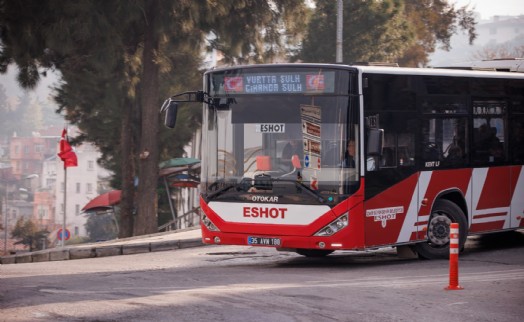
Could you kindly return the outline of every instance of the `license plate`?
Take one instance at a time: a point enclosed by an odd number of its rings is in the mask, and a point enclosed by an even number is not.
[[[247,240],[249,245],[269,246],[280,246],[282,241],[278,238],[262,237],[257,237],[249,236]]]

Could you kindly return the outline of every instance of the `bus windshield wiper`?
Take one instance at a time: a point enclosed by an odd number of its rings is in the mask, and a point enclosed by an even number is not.
[[[228,191],[233,188],[235,188],[237,192],[238,191],[248,191],[248,189],[252,186],[251,179],[247,178],[243,178],[240,182],[221,182],[221,180],[217,181],[209,186],[212,187],[213,185],[226,184],[223,187],[207,195],[208,198],[212,198],[217,196]]]
[[[237,186],[236,184],[229,184],[231,185],[227,185],[207,195],[207,197],[211,199],[212,198],[221,194]]]
[[[300,181],[290,179],[272,178],[272,182],[291,182],[295,183],[298,187],[303,188],[304,188],[306,192],[307,192],[311,195],[317,198],[320,203],[324,203],[325,201],[323,197],[317,191],[312,189]]]

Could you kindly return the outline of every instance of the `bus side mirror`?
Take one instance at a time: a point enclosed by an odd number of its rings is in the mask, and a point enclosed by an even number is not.
[[[175,127],[177,115],[178,105],[178,103],[172,100],[171,100],[166,108],[165,121],[164,123],[166,127],[171,128],[171,129]]]
[[[366,169],[368,171],[374,171],[378,170],[379,161],[382,157],[384,129],[370,128],[367,131],[367,146]]]
[[[382,154],[383,142],[384,131],[383,129],[379,129],[371,128],[372,129],[368,129],[367,138],[368,139],[367,144],[367,153],[368,157],[370,155],[379,156]]]

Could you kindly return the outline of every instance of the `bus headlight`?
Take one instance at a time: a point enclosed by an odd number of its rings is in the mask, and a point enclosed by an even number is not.
[[[348,213],[346,213],[327,225],[316,233],[315,232],[314,236],[330,236],[336,233],[344,228],[348,226]]]
[[[204,225],[208,230],[213,231],[219,231],[219,230],[215,225],[207,216],[202,209],[201,211],[200,209],[201,220]]]

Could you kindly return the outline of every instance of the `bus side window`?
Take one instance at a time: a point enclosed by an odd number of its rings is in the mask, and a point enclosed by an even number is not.
[[[400,133],[398,136],[398,149],[397,162],[399,166],[410,166],[414,165],[415,161],[414,154],[414,145],[415,139],[413,133]]]
[[[504,147],[504,123],[502,118],[474,118],[474,126],[473,141],[474,143],[473,158],[476,164],[488,164],[506,161],[506,155]]]
[[[512,127],[513,131],[512,136],[510,136],[510,140],[512,140],[511,145],[513,146],[512,151],[513,162],[516,164],[524,164],[524,115],[519,115],[514,118]]]
[[[382,168],[395,167],[409,166],[414,165],[414,133],[394,133],[390,132],[385,134],[385,142],[384,147],[382,151],[381,163],[380,164]]]
[[[423,124],[423,139],[422,156],[425,167],[442,167],[448,166],[452,167],[462,165],[466,162],[467,153],[465,143],[467,140],[467,119],[463,117],[449,118],[451,117],[438,117],[425,120]]]

